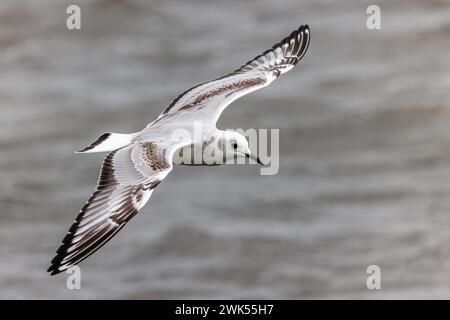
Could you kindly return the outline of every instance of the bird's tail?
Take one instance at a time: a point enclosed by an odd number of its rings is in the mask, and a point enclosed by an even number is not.
[[[109,133],[105,133],[100,136],[92,143],[88,146],[75,153],[87,153],[108,152],[113,151],[117,149],[121,148],[131,143],[131,142],[136,135],[135,133],[129,134]]]

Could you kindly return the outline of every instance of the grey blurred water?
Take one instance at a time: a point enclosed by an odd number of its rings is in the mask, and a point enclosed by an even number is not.
[[[450,125],[450,10],[449,1],[377,1],[382,9],[382,30],[369,31],[365,25],[367,1],[295,0],[271,1],[105,1],[8,1],[0,2],[0,298],[66,298],[71,299],[108,298],[450,298]],[[105,131],[135,132],[154,119],[177,94],[191,86],[230,71],[278,41],[299,25],[309,23],[312,33],[311,47],[301,65],[269,87],[237,101],[226,111],[219,123],[220,128],[280,128],[280,172],[273,176],[260,176],[257,166],[228,166],[208,168],[177,167],[154,193],[149,205],[116,237],[82,265],[82,290],[71,291],[65,288],[66,274],[51,278],[44,272],[66,230],[94,187],[102,155],[76,155],[72,153]],[[82,31],[70,31],[65,28],[66,7],[73,2],[82,8]],[[374,263],[382,269],[382,290],[366,289],[366,268]]]

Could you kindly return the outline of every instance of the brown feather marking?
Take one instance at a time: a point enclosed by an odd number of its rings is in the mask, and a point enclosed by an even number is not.
[[[250,79],[246,79],[226,84],[220,87],[202,94],[195,98],[192,102],[182,106],[177,110],[183,110],[188,109],[200,103],[209,98],[223,93],[227,91],[233,90],[233,91],[265,83],[265,80],[261,78],[252,78]]]
[[[158,171],[164,170],[170,167],[168,163],[166,161],[164,157],[164,151],[162,151],[153,143],[150,142],[142,144],[142,145],[140,149],[141,153],[140,153],[142,158],[153,170]]]

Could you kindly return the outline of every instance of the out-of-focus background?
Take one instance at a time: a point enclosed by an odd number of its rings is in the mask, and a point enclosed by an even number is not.
[[[0,7],[0,298],[66,299],[109,298],[378,298],[450,298],[450,1],[380,0],[382,30],[368,30],[366,25],[368,1],[351,0],[165,1],[161,0],[31,1],[1,1]],[[154,193],[149,205],[103,248],[81,264],[82,290],[67,290],[66,273],[52,278],[44,271],[75,216],[95,186],[102,155],[76,155],[72,153],[106,131],[135,132],[151,122],[176,95],[191,86],[235,69],[307,22],[313,35],[309,52],[299,66],[263,90],[238,100],[225,112],[218,125],[222,128],[280,128],[280,172],[273,176],[260,176],[258,166],[228,166],[208,168],[177,167]],[[66,7],[71,4],[80,4],[82,30],[66,30]],[[366,268],[373,264],[381,266],[381,290],[366,289]]]

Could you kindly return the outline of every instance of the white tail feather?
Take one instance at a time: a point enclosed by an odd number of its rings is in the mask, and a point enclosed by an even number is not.
[[[130,134],[108,133],[104,133],[95,141],[87,147],[75,153],[87,153],[108,152],[113,151],[117,149],[121,148],[131,143],[132,140],[135,136],[135,134]]]

